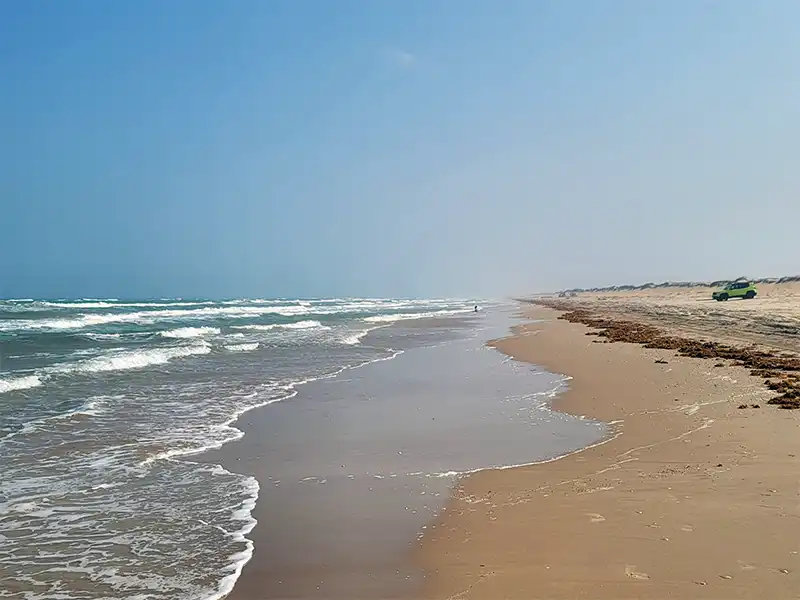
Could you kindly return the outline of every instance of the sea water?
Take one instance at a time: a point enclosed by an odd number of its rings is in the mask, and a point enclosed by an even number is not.
[[[253,535],[260,532],[258,550],[276,570],[310,560],[326,561],[349,547],[354,570],[370,557],[389,556],[413,540],[444,502],[447,488],[460,473],[545,459],[567,453],[602,437],[603,426],[549,411],[548,400],[566,384],[564,378],[508,359],[483,344],[489,339],[507,334],[517,309],[501,303],[480,302],[485,311],[473,313],[473,301],[388,299],[166,300],[131,301],[86,299],[77,301],[11,300],[0,305],[0,597],[31,600],[95,598],[201,600],[220,599],[230,592],[253,553]],[[361,539],[365,519],[397,534],[383,536],[383,548]],[[256,502],[264,515],[255,533]],[[247,450],[233,461],[235,445]]]
[[[85,299],[81,300],[9,300],[0,304],[0,597],[35,599],[122,598],[219,598],[229,590],[253,548],[246,536],[255,524],[250,514],[259,492],[259,482],[249,476],[190,459],[197,453],[226,444],[243,434],[231,424],[252,407],[291,399],[299,384],[362,364],[393,357],[397,351],[389,347],[361,345],[365,334],[398,321],[461,314],[472,310],[472,303],[450,300],[296,299],[262,300],[160,300],[134,301]]]

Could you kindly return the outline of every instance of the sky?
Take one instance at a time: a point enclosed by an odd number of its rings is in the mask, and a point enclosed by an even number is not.
[[[800,4],[792,0],[501,0],[232,0],[3,1],[0,13],[0,297],[490,296],[626,283],[800,274],[800,141]]]

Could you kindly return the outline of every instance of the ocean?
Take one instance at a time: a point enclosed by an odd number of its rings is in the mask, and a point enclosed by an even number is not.
[[[425,502],[397,531],[408,537],[441,508],[447,487],[460,472],[545,459],[567,453],[601,438],[603,425],[548,411],[547,400],[565,386],[565,380],[532,367],[512,364],[483,342],[508,332],[515,308],[502,303],[481,302],[482,312],[472,313],[473,301],[384,299],[153,300],[80,299],[0,301],[0,597],[30,600],[107,598],[211,600],[227,596],[254,552],[253,534],[257,501],[261,511],[259,530],[272,547],[255,545],[279,570],[285,561],[329,560],[322,543],[328,526],[330,555],[337,555],[336,542],[367,513],[340,515],[335,510],[337,494],[345,493],[350,508],[358,485],[370,481],[369,491],[384,485],[386,498],[376,504],[390,511],[400,483],[424,495],[435,482],[437,501]],[[317,537],[305,536],[302,543],[288,543],[311,514],[317,515]],[[254,445],[244,455],[231,458],[249,439]],[[371,545],[352,564],[376,552]]]

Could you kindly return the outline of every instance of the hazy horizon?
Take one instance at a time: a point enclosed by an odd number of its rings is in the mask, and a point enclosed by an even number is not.
[[[101,296],[96,297],[80,296],[52,296],[24,297],[0,296],[0,301],[63,301],[67,302],[92,301],[126,302],[165,301],[189,301],[194,300],[214,302],[243,300],[266,300],[270,301],[289,300],[327,300],[336,298],[343,299],[370,299],[419,300],[432,299],[437,296],[376,296],[372,297],[366,296],[220,296]],[[563,291],[583,289],[594,289],[631,286],[636,287],[652,284],[657,287],[663,284],[678,284],[682,283],[699,284],[711,284],[716,282],[731,281],[746,276],[736,276],[713,279],[695,280],[684,279],[636,281],[609,283],[587,286],[576,285],[555,289],[530,290],[500,295],[479,296],[475,295],[439,297],[443,299],[482,301],[507,301],[520,296],[557,293]],[[787,275],[745,277],[753,281],[769,279],[780,279],[790,277],[800,277],[800,274],[785,274]]]
[[[184,0],[104,3],[94,0],[44,4],[10,0],[0,5],[0,85],[9,92],[0,97],[0,194],[4,226],[0,244],[0,297],[472,297],[495,297],[579,287],[796,275],[800,180],[791,152],[800,127],[800,43],[794,31],[800,4],[783,0],[757,4],[745,0],[659,3],[508,0],[500,5],[483,0],[372,3],[356,0],[333,3]]]

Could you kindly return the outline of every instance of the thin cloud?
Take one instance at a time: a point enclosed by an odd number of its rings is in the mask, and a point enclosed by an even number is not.
[[[391,50],[389,56],[392,63],[401,68],[412,68],[417,62],[417,57],[412,53],[402,50]]]

